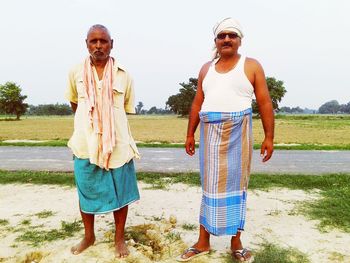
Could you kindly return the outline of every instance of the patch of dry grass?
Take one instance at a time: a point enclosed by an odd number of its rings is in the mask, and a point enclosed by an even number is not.
[[[187,246],[182,240],[180,234],[175,231],[177,221],[175,216],[171,216],[168,221],[164,219],[160,221],[161,222],[132,226],[131,226],[126,229],[126,237],[128,245],[134,247],[137,251],[141,253],[149,259],[153,261],[157,261],[169,259],[174,257],[182,252]]]
[[[276,133],[275,140],[276,143],[289,143],[312,144],[346,145],[350,144],[350,120],[340,120],[324,119],[320,119],[312,120],[295,120],[283,119],[285,120],[278,119],[276,120],[275,135]],[[262,128],[256,130],[260,130],[262,134]],[[257,143],[261,141],[256,140]]]
[[[317,119],[298,119],[286,117],[282,119],[276,119],[275,142],[289,144],[293,143],[304,144],[325,144],[341,146],[342,145],[350,145],[350,120],[338,118],[331,119],[320,115]],[[22,139],[41,140],[62,140],[69,139],[73,130],[73,117],[25,117],[20,121],[0,121],[0,140]],[[183,143],[186,136],[188,118],[182,118],[175,116],[149,116],[131,115],[128,116],[134,139],[141,142],[154,142]],[[254,119],[253,122],[254,143],[260,143],[263,139],[263,130],[260,120]],[[196,134],[197,141],[200,139],[198,130]]]
[[[27,263],[40,262],[43,258],[45,255],[46,254],[40,251],[32,251],[34,252],[30,252],[25,255],[25,257],[22,262]]]
[[[0,140],[13,140],[17,139],[36,140],[52,140],[67,139],[71,136],[73,129],[73,117],[22,117],[21,121],[0,121]]]
[[[158,142],[179,143],[183,143],[186,137],[188,119],[174,116],[129,116],[129,120],[132,133],[135,140],[145,142]],[[199,140],[199,133],[197,130],[196,136]]]

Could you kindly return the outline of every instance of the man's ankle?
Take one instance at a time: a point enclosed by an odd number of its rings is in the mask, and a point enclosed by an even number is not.
[[[85,235],[84,238],[84,239],[88,241],[95,240],[95,235],[93,234],[91,235],[90,233],[89,235]]]

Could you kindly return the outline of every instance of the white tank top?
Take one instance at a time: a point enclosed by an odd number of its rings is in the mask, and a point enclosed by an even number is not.
[[[213,112],[235,112],[242,111],[251,107],[254,90],[244,71],[245,57],[241,56],[235,67],[226,73],[218,73],[214,67],[218,60],[214,60],[211,64],[207,73],[202,83],[203,93],[204,91],[204,100],[201,109],[202,112],[212,111]]]

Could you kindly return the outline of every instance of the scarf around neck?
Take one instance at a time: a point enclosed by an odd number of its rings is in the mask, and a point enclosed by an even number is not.
[[[104,67],[101,91],[100,96],[97,96],[97,83],[100,79],[95,79],[94,68],[90,56],[85,59],[83,74],[83,81],[85,89],[85,99],[88,112],[89,122],[95,132],[98,136],[98,166],[107,170],[109,169],[109,160],[116,142],[114,119],[113,84],[114,79],[113,68],[114,60],[111,56]]]

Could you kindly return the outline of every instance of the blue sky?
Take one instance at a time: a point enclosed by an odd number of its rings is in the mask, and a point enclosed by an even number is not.
[[[164,108],[168,97],[178,92],[180,82],[187,82],[190,77],[197,77],[200,67],[209,60],[213,43],[212,27],[217,21],[229,16],[236,18],[242,25],[245,35],[242,41],[241,54],[255,58],[263,65],[266,75],[284,81],[287,92],[281,103],[282,106],[298,106],[317,109],[324,102],[334,99],[342,103],[350,102],[349,60],[350,56],[350,20],[347,13],[350,9],[350,1],[342,0],[283,0],[256,0],[236,1],[232,0],[198,1],[181,0],[171,1],[151,0],[147,1],[89,0],[27,0],[2,1],[1,7],[0,26],[1,42],[0,84],[13,81],[20,85],[30,104],[63,103],[68,71],[74,65],[81,62],[88,54],[84,42],[88,28],[93,24],[100,23],[108,27],[115,42],[112,55],[129,70],[135,81],[136,102],[142,101],[146,109],[155,106]]]

